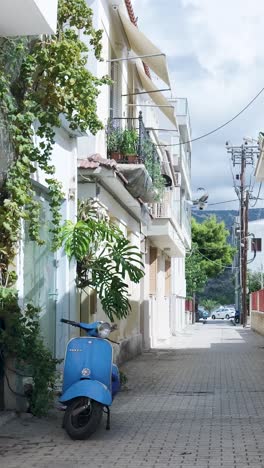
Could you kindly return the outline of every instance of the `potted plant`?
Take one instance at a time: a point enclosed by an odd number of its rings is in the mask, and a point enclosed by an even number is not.
[[[122,131],[119,129],[111,129],[107,136],[107,148],[108,154],[110,157],[110,159],[115,159],[113,160],[120,161],[122,158],[121,150],[122,136]]]
[[[126,160],[130,163],[137,163],[138,161],[137,149],[138,145],[138,136],[137,131],[133,129],[131,130],[126,129],[125,131],[124,129],[122,136],[121,149],[122,153],[126,158]]]

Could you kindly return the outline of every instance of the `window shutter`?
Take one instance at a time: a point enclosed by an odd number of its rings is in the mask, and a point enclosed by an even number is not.
[[[120,78],[120,65],[116,62],[112,62],[111,65],[111,79],[113,80],[113,84],[111,85],[110,94],[110,113],[111,117],[115,118],[116,117],[120,117],[119,109],[119,105],[121,97],[120,81],[119,76]]]
[[[166,259],[165,262],[165,296],[170,296],[171,292],[171,259]]]
[[[157,291],[157,248],[151,247],[150,248],[150,259],[149,276],[149,280],[150,282],[149,287],[149,291],[150,295],[155,295]]]

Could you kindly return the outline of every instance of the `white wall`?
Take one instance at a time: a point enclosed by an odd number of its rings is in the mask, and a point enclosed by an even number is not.
[[[63,249],[59,249],[54,255],[54,265],[56,269],[55,277],[56,307],[56,356],[62,358],[64,355],[66,343],[72,331],[70,327],[64,326],[59,322],[62,317],[75,320],[79,317],[76,316],[76,289],[75,284],[76,266],[73,261],[70,263]],[[70,137],[63,129],[59,129],[56,134],[55,143],[51,160],[56,169],[54,177],[58,179],[61,183],[64,194],[64,199],[61,206],[62,222],[67,219],[75,222],[77,215],[77,162],[76,139]],[[23,244],[22,242],[17,261],[18,280],[17,285],[20,297],[24,298],[24,273],[23,266],[24,262],[23,251]],[[34,174],[34,178],[40,191],[42,190],[46,191],[48,197],[47,186],[44,172],[39,170]]]
[[[253,221],[248,223],[248,232],[254,234],[256,238],[261,238],[262,240],[262,251],[256,252],[256,257],[253,262],[248,265],[248,269],[252,271],[259,272],[264,272],[264,219],[259,219],[261,220]],[[252,237],[249,237],[248,242],[248,261],[252,259],[254,256],[254,251],[251,250],[251,241]]]
[[[98,201],[106,208],[108,214],[114,223],[115,222],[132,244],[140,250],[141,246],[140,221],[131,216],[109,192],[105,188],[98,184],[94,183],[86,183],[82,184],[79,184],[79,191],[78,193],[79,199],[86,199],[92,197],[97,197]],[[131,312],[126,319],[121,320],[118,324],[118,330],[114,339],[121,340],[125,340],[129,338],[140,334],[140,311],[141,289],[140,284],[131,283],[127,277],[127,281],[129,285],[129,298],[132,308]],[[102,308],[98,300],[95,320],[108,320],[102,309]]]
[[[171,331],[172,335],[176,335],[178,331],[180,331],[185,328],[187,324],[186,320],[185,305],[186,291],[185,268],[185,258],[172,258],[172,289],[171,312],[171,319],[170,323]]]

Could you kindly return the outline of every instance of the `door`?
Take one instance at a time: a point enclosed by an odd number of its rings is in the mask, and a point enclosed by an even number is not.
[[[40,237],[45,241],[45,245],[37,245],[37,243],[30,240],[27,227],[25,228],[24,245],[24,304],[31,303],[40,309],[39,316],[41,330],[46,344],[54,356],[56,355],[56,300],[57,296],[56,285],[56,261],[54,253],[51,250],[52,237],[49,231],[51,218],[48,200],[43,196],[38,196],[41,203],[41,218]]]

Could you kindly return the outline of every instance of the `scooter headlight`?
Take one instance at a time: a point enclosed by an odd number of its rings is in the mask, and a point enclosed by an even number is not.
[[[111,331],[111,325],[109,323],[105,322],[104,322],[100,324],[97,329],[98,333],[98,336],[101,338],[107,338],[109,335]]]

